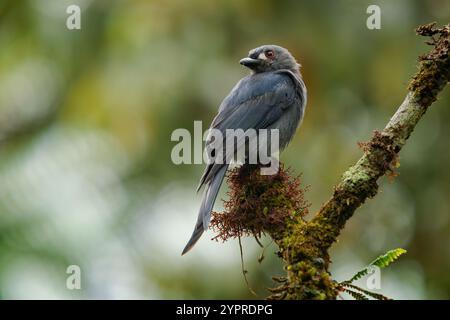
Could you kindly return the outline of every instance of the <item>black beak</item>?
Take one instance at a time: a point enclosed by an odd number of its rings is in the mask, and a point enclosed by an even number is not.
[[[255,67],[255,66],[259,65],[261,61],[260,60],[247,57],[240,60],[240,64],[249,68]]]

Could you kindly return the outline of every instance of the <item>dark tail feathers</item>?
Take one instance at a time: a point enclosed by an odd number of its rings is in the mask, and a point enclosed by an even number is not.
[[[218,171],[212,179],[210,183],[208,183],[204,193],[202,202],[200,207],[198,216],[194,231],[190,239],[184,249],[182,255],[188,252],[196,243],[200,238],[204,231],[206,231],[209,225],[212,210],[218,193],[227,169],[228,168],[227,164]]]

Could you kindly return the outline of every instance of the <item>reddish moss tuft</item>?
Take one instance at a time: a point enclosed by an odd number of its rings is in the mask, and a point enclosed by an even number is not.
[[[391,180],[398,176],[396,170],[400,165],[398,153],[399,149],[394,142],[390,136],[379,131],[375,129],[373,136],[371,140],[367,142],[358,142],[358,145],[368,157],[369,161],[371,161],[373,167],[379,167],[380,172],[386,172],[387,177]]]
[[[420,65],[419,71],[413,78],[409,86],[409,90],[413,92],[415,97],[421,106],[428,107],[436,100],[437,95],[450,80],[450,23],[440,28],[436,28],[436,23],[431,23],[426,25],[421,26],[416,29],[417,34],[422,36],[431,37],[431,41],[426,42],[434,48],[427,54],[419,57]]]
[[[229,188],[229,200],[224,201],[224,213],[212,212],[211,228],[218,234],[212,239],[225,241],[229,239],[244,236],[254,236],[259,237],[265,232],[270,233],[272,237],[277,234],[281,234],[290,220],[301,219],[307,214],[309,205],[304,198],[304,193],[299,176],[291,176],[291,169],[285,169],[281,163],[277,175],[260,175],[260,166],[248,165],[232,170],[227,177]]]

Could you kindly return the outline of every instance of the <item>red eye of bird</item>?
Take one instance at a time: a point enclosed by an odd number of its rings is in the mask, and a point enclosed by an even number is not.
[[[265,52],[265,56],[270,59],[273,59],[275,55],[273,51],[271,50],[269,50]]]

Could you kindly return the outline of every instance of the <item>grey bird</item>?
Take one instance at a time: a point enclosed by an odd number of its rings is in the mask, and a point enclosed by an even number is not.
[[[226,129],[279,129],[279,150],[284,149],[293,137],[303,118],[307,99],[306,90],[300,71],[300,66],[286,48],[274,45],[264,45],[250,51],[247,57],[240,60],[240,64],[250,69],[252,73],[239,81],[220,105],[218,113],[211,124],[211,128],[220,130],[226,139]],[[229,161],[224,163],[212,163],[207,165],[201,178],[197,191],[203,186],[205,186],[203,197],[194,231],[183,251],[182,255],[188,252],[196,243],[209,226],[212,209],[227,170]],[[245,143],[238,142],[233,153]],[[212,142],[207,140],[205,148]]]

